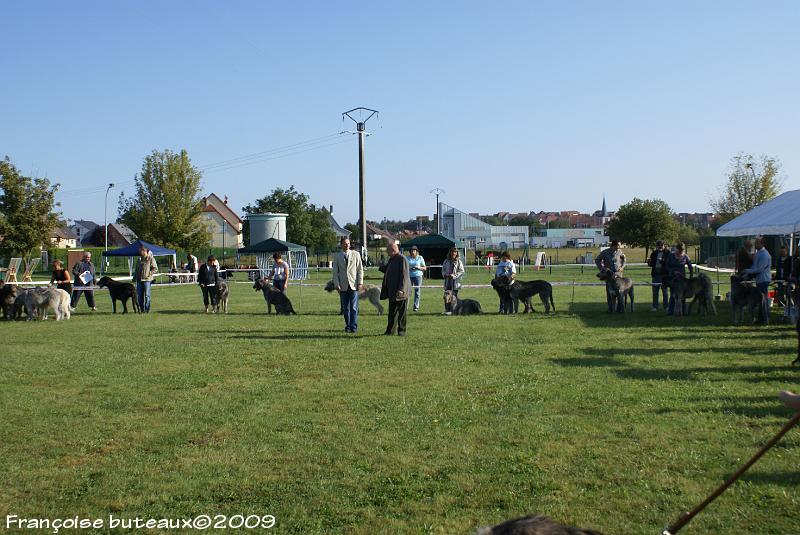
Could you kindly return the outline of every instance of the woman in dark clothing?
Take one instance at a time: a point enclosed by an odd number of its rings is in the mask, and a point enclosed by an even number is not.
[[[60,260],[55,260],[53,263],[53,270],[50,283],[56,283],[57,288],[67,291],[71,296],[72,292],[72,280],[69,271],[65,270]]]
[[[742,249],[737,254],[735,258],[735,268],[737,273],[740,273],[744,270],[753,266],[753,248],[751,240],[745,240]]]
[[[202,291],[203,299],[205,307],[205,312],[209,313],[209,301],[212,309],[216,309],[217,299],[217,287],[219,283],[219,278],[217,269],[215,263],[215,258],[213,255],[208,257],[207,262],[200,267],[197,278]]]

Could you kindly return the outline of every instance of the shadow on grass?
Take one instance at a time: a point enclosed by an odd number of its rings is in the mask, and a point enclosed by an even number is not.
[[[329,333],[289,332],[281,334],[277,334],[267,333],[261,334],[249,332],[250,333],[240,333],[229,335],[228,338],[262,340],[306,340],[329,339],[339,339],[339,340],[351,338],[353,339],[383,336],[383,333],[367,333],[369,334],[358,333],[354,335],[347,333],[343,332]]]
[[[751,473],[747,473],[742,476],[742,480],[757,484],[768,484],[793,487],[796,487],[800,481],[800,471],[790,471],[788,472],[760,473],[759,472]]]

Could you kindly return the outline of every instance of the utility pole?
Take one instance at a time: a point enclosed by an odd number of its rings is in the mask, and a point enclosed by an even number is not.
[[[108,192],[114,187],[114,183],[109,183],[106,192],[105,196],[104,209],[104,222],[105,240],[104,251],[108,251],[108,233],[107,210]],[[107,270],[108,258],[104,256],[102,265],[103,269],[101,270],[104,274]]]
[[[359,227],[361,235],[361,250],[362,260],[366,262],[367,256],[367,240],[365,205],[365,187],[364,164],[364,144],[365,138],[368,134],[365,130],[365,125],[368,120],[378,113],[378,111],[366,108],[360,107],[344,112],[342,116],[344,120],[345,115],[356,124],[356,132],[351,132],[358,135],[359,177]],[[366,119],[360,120],[364,113],[368,113]],[[354,117],[355,112],[359,112],[359,118]]]
[[[437,187],[430,191],[430,193],[436,195],[436,233],[441,235],[441,223],[439,199],[440,194],[447,193],[442,189]]]

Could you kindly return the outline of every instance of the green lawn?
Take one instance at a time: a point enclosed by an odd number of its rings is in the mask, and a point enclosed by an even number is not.
[[[775,399],[778,389],[799,387],[800,371],[787,366],[797,345],[789,326],[733,327],[725,305],[717,318],[672,318],[649,312],[650,288],[639,288],[635,315],[607,315],[602,287],[576,287],[556,287],[556,314],[508,317],[496,315],[497,298],[489,289],[464,289],[461,296],[480,299],[487,314],[479,317],[442,317],[440,290],[425,291],[421,313],[410,315],[407,338],[382,337],[386,321],[363,301],[359,335],[345,335],[336,297],[316,287],[289,288],[298,317],[267,317],[262,297],[247,284],[233,284],[229,315],[204,315],[197,287],[154,288],[151,315],[111,315],[108,294],[98,294],[99,312],[89,313],[84,302],[69,322],[0,323],[3,343],[0,389],[0,513],[31,517],[190,517],[200,514],[274,514],[277,533],[470,533],[480,525],[534,512],[610,534],[655,534],[695,504],[756,451],[791,415]],[[795,429],[741,480],[681,533],[798,533],[800,519],[800,429]],[[592,281],[593,272],[526,272],[521,278]],[[489,276],[472,271],[466,283],[487,283]]]

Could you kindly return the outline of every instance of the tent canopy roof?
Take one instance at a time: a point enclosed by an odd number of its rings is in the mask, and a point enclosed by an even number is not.
[[[237,250],[239,254],[270,253],[278,252],[301,251],[306,251],[306,247],[304,246],[284,241],[274,238],[270,238],[260,242]]]
[[[800,190],[792,190],[784,193],[754,208],[723,225],[717,231],[717,236],[747,236],[792,234],[800,231]]]
[[[175,250],[155,245],[141,240],[137,240],[126,247],[105,251],[101,254],[104,256],[116,256],[131,257],[139,255],[139,249],[142,245],[152,252],[153,256],[171,256],[176,254]]]
[[[406,249],[415,245],[418,247],[447,249],[454,247],[463,248],[463,245],[453,240],[441,235],[435,234],[428,234],[426,235],[418,236],[401,244],[401,248]]]

